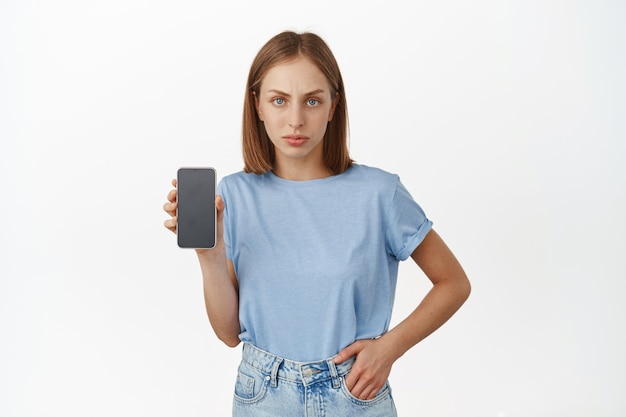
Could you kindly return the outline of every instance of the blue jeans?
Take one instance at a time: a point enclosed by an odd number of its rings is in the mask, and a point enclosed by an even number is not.
[[[345,376],[350,372],[354,359],[335,365],[332,358],[316,362],[307,363],[290,361],[276,356],[248,344],[244,344],[242,360],[238,370],[233,403],[233,417],[369,417],[396,417],[397,415],[388,382],[372,400],[360,400],[350,393],[345,384]]]

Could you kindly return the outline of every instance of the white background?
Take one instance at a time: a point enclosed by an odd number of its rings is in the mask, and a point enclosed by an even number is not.
[[[626,5],[618,1],[442,1],[438,2],[236,1],[59,0],[55,1],[0,1],[0,260],[0,415],[8,417],[83,416],[229,416],[239,348],[232,350],[218,342],[205,317],[199,268],[193,252],[177,249],[174,236],[161,226],[166,217],[161,208],[179,165],[212,165],[221,176],[241,169],[240,124],[245,79],[254,54],[269,37],[285,29],[312,30],[324,37],[336,54],[345,78],[350,115],[352,155],[357,161],[398,173],[462,262],[474,286],[470,300],[450,322],[396,362],[391,379],[400,416],[465,417],[626,416],[626,260],[625,118],[626,114]],[[428,289],[427,281],[415,266],[402,264],[394,321],[410,312]]]

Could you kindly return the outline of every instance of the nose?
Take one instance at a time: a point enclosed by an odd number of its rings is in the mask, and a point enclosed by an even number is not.
[[[289,126],[295,129],[301,127],[304,123],[302,109],[298,106],[293,106],[289,115],[290,119]]]

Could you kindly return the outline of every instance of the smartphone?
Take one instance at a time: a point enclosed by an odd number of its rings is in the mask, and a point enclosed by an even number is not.
[[[216,172],[214,168],[180,168],[177,173],[177,216],[178,220],[177,229],[177,243],[180,248],[209,249],[215,247],[216,237],[216,209],[215,204],[216,182]]]

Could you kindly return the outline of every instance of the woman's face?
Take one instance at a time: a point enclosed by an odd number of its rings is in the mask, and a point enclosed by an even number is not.
[[[269,70],[261,82],[259,93],[255,98],[256,107],[259,117],[264,123],[266,131],[275,148],[275,164],[279,166],[284,163],[311,164],[323,164],[323,139],[328,123],[332,118],[337,101],[337,96],[332,94],[328,81],[322,72],[307,58],[300,57],[277,65]]]

